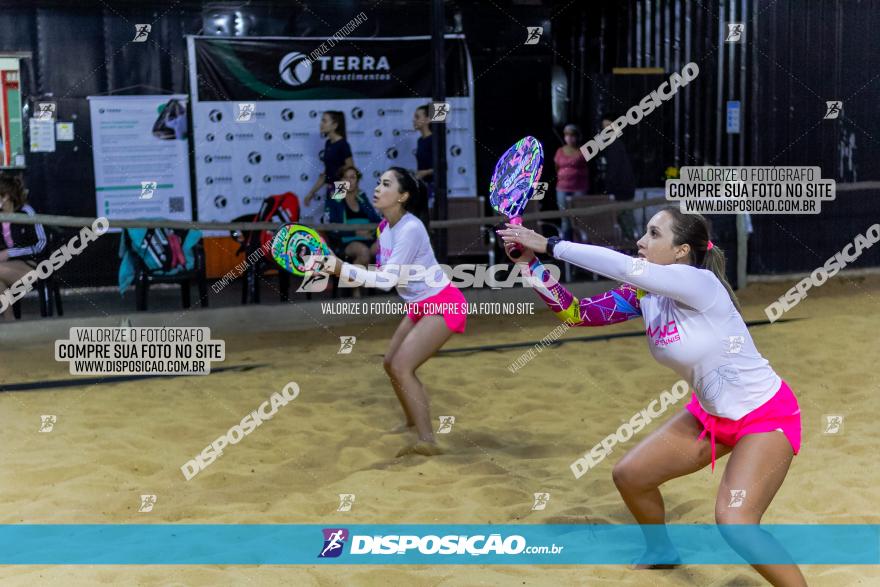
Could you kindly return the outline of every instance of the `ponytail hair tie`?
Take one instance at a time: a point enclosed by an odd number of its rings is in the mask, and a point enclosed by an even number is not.
[[[707,246],[707,251],[708,251],[712,249],[714,245],[711,240],[709,240]]]

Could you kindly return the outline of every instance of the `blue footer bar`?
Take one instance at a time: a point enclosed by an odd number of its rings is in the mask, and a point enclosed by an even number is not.
[[[657,526],[621,525],[385,525],[370,524],[308,525],[220,525],[150,524],[38,525],[0,525],[0,564],[348,564],[633,564],[740,564],[747,563],[880,565],[880,525],[679,525]],[[654,546],[646,551],[648,541]]]

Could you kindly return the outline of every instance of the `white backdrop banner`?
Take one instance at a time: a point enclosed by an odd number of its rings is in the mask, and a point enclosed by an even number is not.
[[[324,110],[339,110],[345,114],[347,134],[355,165],[363,172],[360,189],[369,195],[382,172],[393,165],[415,170],[417,133],[411,125],[416,107],[430,102],[430,37],[348,39],[338,42],[330,52],[312,62],[306,57],[322,44],[325,38],[245,38],[188,37],[191,78],[198,220],[223,222],[256,213],[266,196],[293,191],[302,200],[324,169],[322,160],[325,138],[319,134],[319,121]],[[444,127],[447,134],[448,189],[450,197],[476,195],[476,174],[471,63],[462,35],[447,36],[447,91],[450,110]],[[320,215],[320,202],[302,215],[312,218]]]

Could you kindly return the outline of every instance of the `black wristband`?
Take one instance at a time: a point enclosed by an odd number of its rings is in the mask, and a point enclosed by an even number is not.
[[[554,254],[554,249],[557,244],[563,240],[559,237],[555,236],[552,236],[547,239],[546,253],[552,257]]]

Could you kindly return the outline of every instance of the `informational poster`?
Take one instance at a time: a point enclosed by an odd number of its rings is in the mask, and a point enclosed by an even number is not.
[[[0,58],[0,166],[24,166],[24,143],[19,82],[18,59]]]
[[[30,152],[53,152],[56,150],[55,139],[55,128],[54,121],[50,119],[29,118]]]
[[[74,141],[74,124],[71,122],[56,122],[56,141]]]
[[[199,221],[227,221],[256,213],[265,197],[292,191],[300,198],[303,222],[313,221],[320,213],[301,204],[323,169],[325,138],[318,129],[324,111],[342,112],[353,160],[363,175],[358,189],[370,195],[383,171],[394,165],[415,170],[418,133],[412,126],[416,108],[431,102],[431,60],[430,37],[377,38],[344,38],[327,50],[321,47],[326,38],[222,38],[212,37],[188,37],[193,110],[193,138]],[[444,124],[435,126],[446,131],[449,197],[477,195],[471,63],[463,35],[447,35],[447,114]],[[320,189],[320,212],[327,191]]]
[[[191,194],[190,188],[187,116],[187,97],[183,95],[147,95],[143,96],[89,96],[98,215],[114,219],[159,218],[179,220],[192,220]]]

